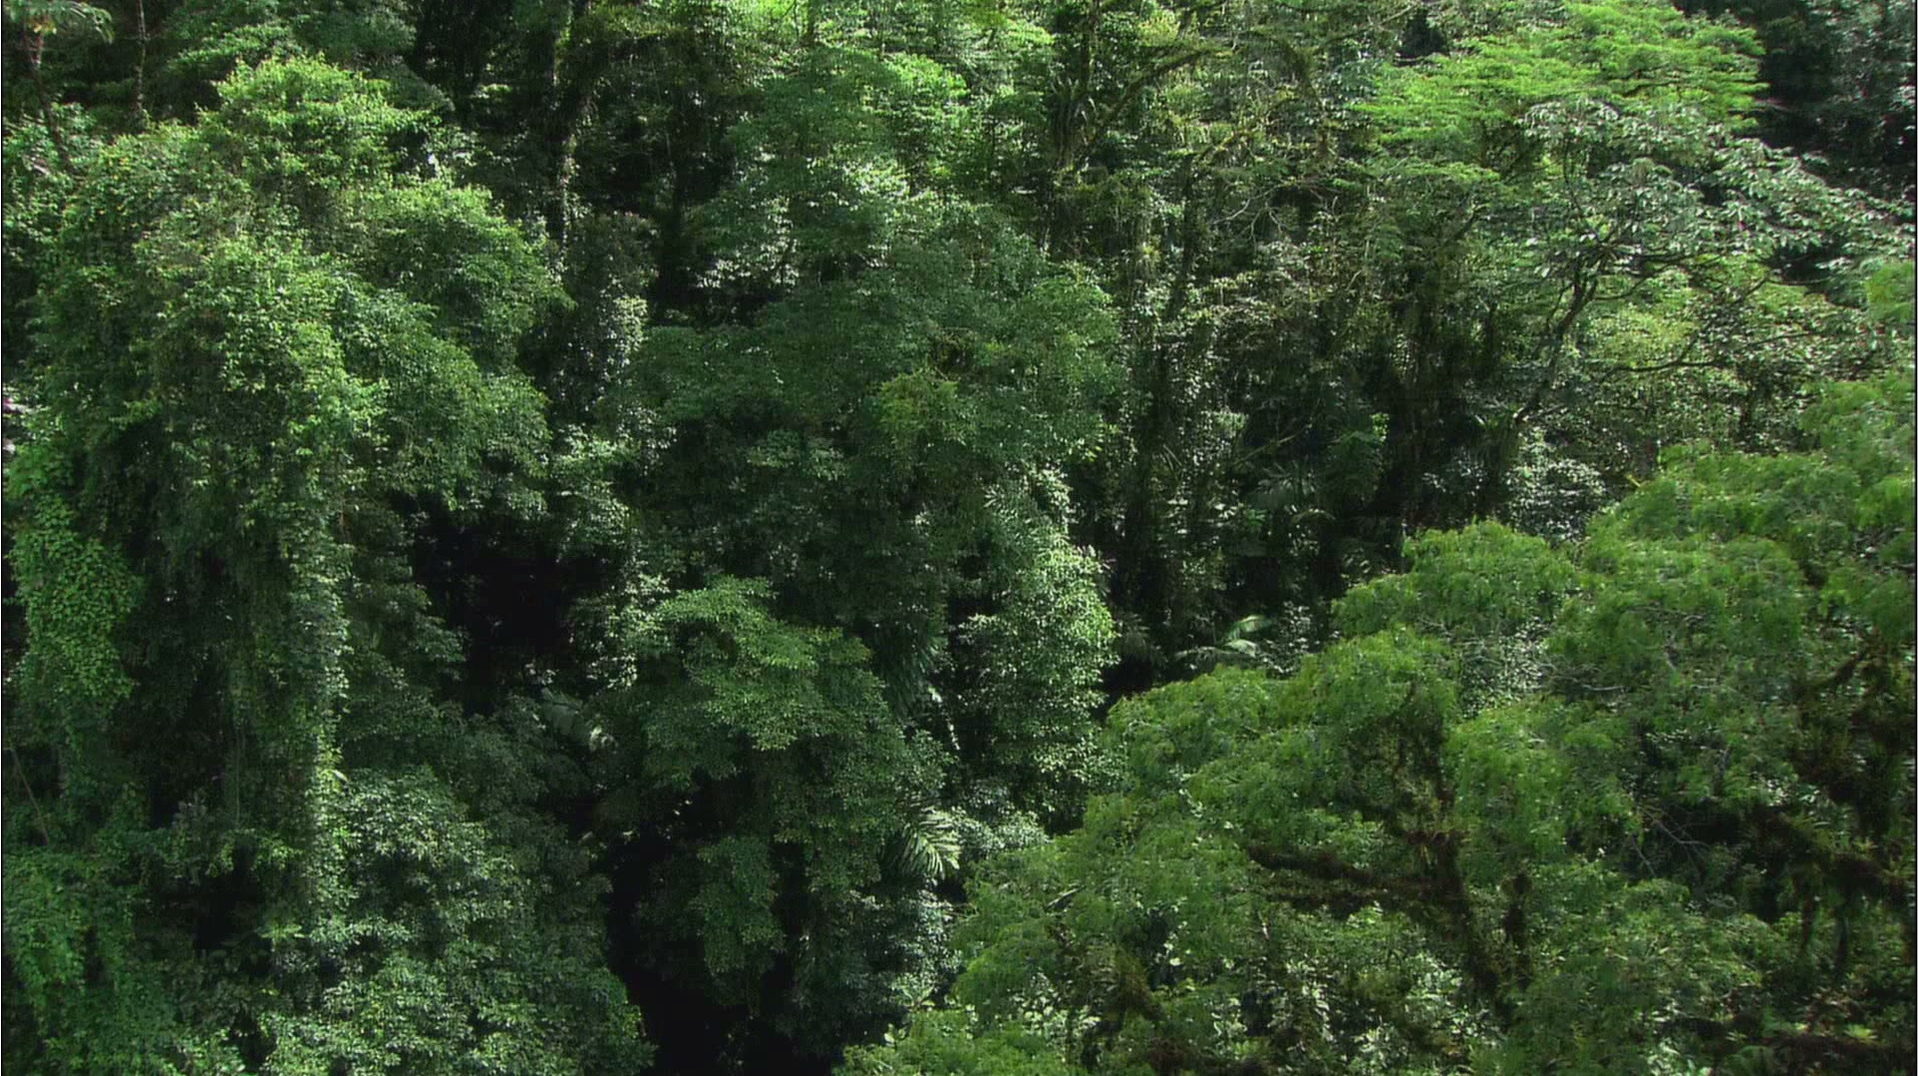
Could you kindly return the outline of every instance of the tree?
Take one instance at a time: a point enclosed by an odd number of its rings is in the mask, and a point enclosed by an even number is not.
[[[47,256],[31,381],[32,434],[8,473],[28,649],[10,685],[11,801],[35,804],[8,817],[6,949],[9,1012],[37,1032],[18,1059],[48,1071],[328,1071],[340,1064],[381,1071],[468,1071],[477,1066],[603,1071],[644,1061],[635,1015],[602,965],[589,858],[531,808],[567,771],[523,702],[463,714],[441,691],[461,652],[405,566],[420,541],[419,512],[532,512],[545,430],[537,395],[513,365],[513,341],[553,292],[533,249],[476,191],[404,171],[394,145],[423,120],[384,101],[378,85],[310,60],[245,70],[221,86],[222,106],[193,127],[164,125],[98,153],[77,185]]]
[[[1417,539],[1407,572],[1357,588],[1338,606],[1342,639],[1282,681],[1233,669],[1156,690],[1114,710],[1110,733],[1126,764],[1120,791],[1095,801],[1081,830],[991,864],[957,936],[967,960],[947,1011],[924,1014],[888,1047],[853,1052],[846,1071],[877,1072],[935,1057],[940,1071],[975,1071],[989,1051],[1012,1052],[1035,1071],[1448,1071],[1463,1065],[1497,1071],[1679,1072],[1714,1063],[1739,1071],[1901,1071],[1913,1031],[1901,989],[1911,973],[1911,796],[1912,384],[1909,372],[1876,382],[1831,385],[1806,420],[1807,448],[1778,456],[1688,451],[1564,551],[1491,524]]]

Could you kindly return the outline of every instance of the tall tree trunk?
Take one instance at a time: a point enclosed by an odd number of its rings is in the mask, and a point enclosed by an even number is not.
[[[1170,561],[1179,551],[1160,548],[1161,513],[1157,477],[1161,457],[1173,448],[1177,415],[1173,396],[1174,370],[1173,342],[1161,339],[1158,330],[1171,327],[1184,315],[1197,262],[1199,238],[1190,172],[1184,178],[1185,195],[1180,227],[1180,261],[1165,306],[1142,348],[1147,366],[1144,409],[1134,434],[1135,450],[1122,526],[1121,593],[1131,609],[1155,623],[1163,624],[1171,602]]]
[[[132,105],[136,129],[143,129],[148,125],[144,94],[145,72],[147,55],[148,33],[144,0],[136,0],[136,40],[137,48]]]
[[[52,108],[51,97],[47,90],[41,69],[41,63],[45,42],[44,34],[28,29],[26,48],[28,63],[29,79],[35,90],[40,114],[62,169],[68,172],[75,170],[63,131]]]

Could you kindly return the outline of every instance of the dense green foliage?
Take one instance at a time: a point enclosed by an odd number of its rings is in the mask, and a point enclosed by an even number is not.
[[[566,0],[6,0],[1,333],[6,354],[3,1059],[30,1073],[1119,1073],[1908,1071],[1913,1047],[1912,9],[1906,4],[1281,0]]]
[[[920,1016],[896,1044],[856,1053],[850,1072],[1001,1072],[1008,1049],[1036,1072],[1541,1072],[1763,1072],[1828,1063],[1863,1072],[1908,1064],[1911,954],[1912,400],[1910,377],[1832,392],[1809,420],[1816,447],[1770,458],[1708,451],[1684,457],[1601,518],[1574,551],[1489,523],[1412,542],[1409,571],[1356,588],[1337,605],[1341,639],[1284,679],[1232,669],[1129,699],[1114,710],[1110,738],[1125,770],[1118,793],[1095,799],[1080,831],[995,862],[976,882],[952,1009]]]

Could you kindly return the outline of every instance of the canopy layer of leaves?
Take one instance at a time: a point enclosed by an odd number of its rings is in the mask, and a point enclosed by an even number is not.
[[[474,0],[9,0],[0,6],[5,505],[3,1061],[45,1073],[979,1071],[1862,1071],[1893,1066],[1910,1039],[1911,680],[1909,355],[1912,344],[1910,3],[1363,0]]]
[[[976,882],[950,1007],[919,1015],[892,1045],[855,1052],[845,1072],[1489,1072],[1904,1071],[1914,1040],[1908,993],[1912,955],[1913,385],[1909,376],[1830,389],[1806,425],[1816,447],[1780,456],[1690,452],[1601,519],[1573,556],[1490,523],[1413,542],[1410,571],[1357,588],[1338,605],[1342,639],[1283,680],[1232,669],[1142,695],[1115,708],[1109,734],[1125,768],[1119,792],[1095,799],[1080,830],[994,863]]]

